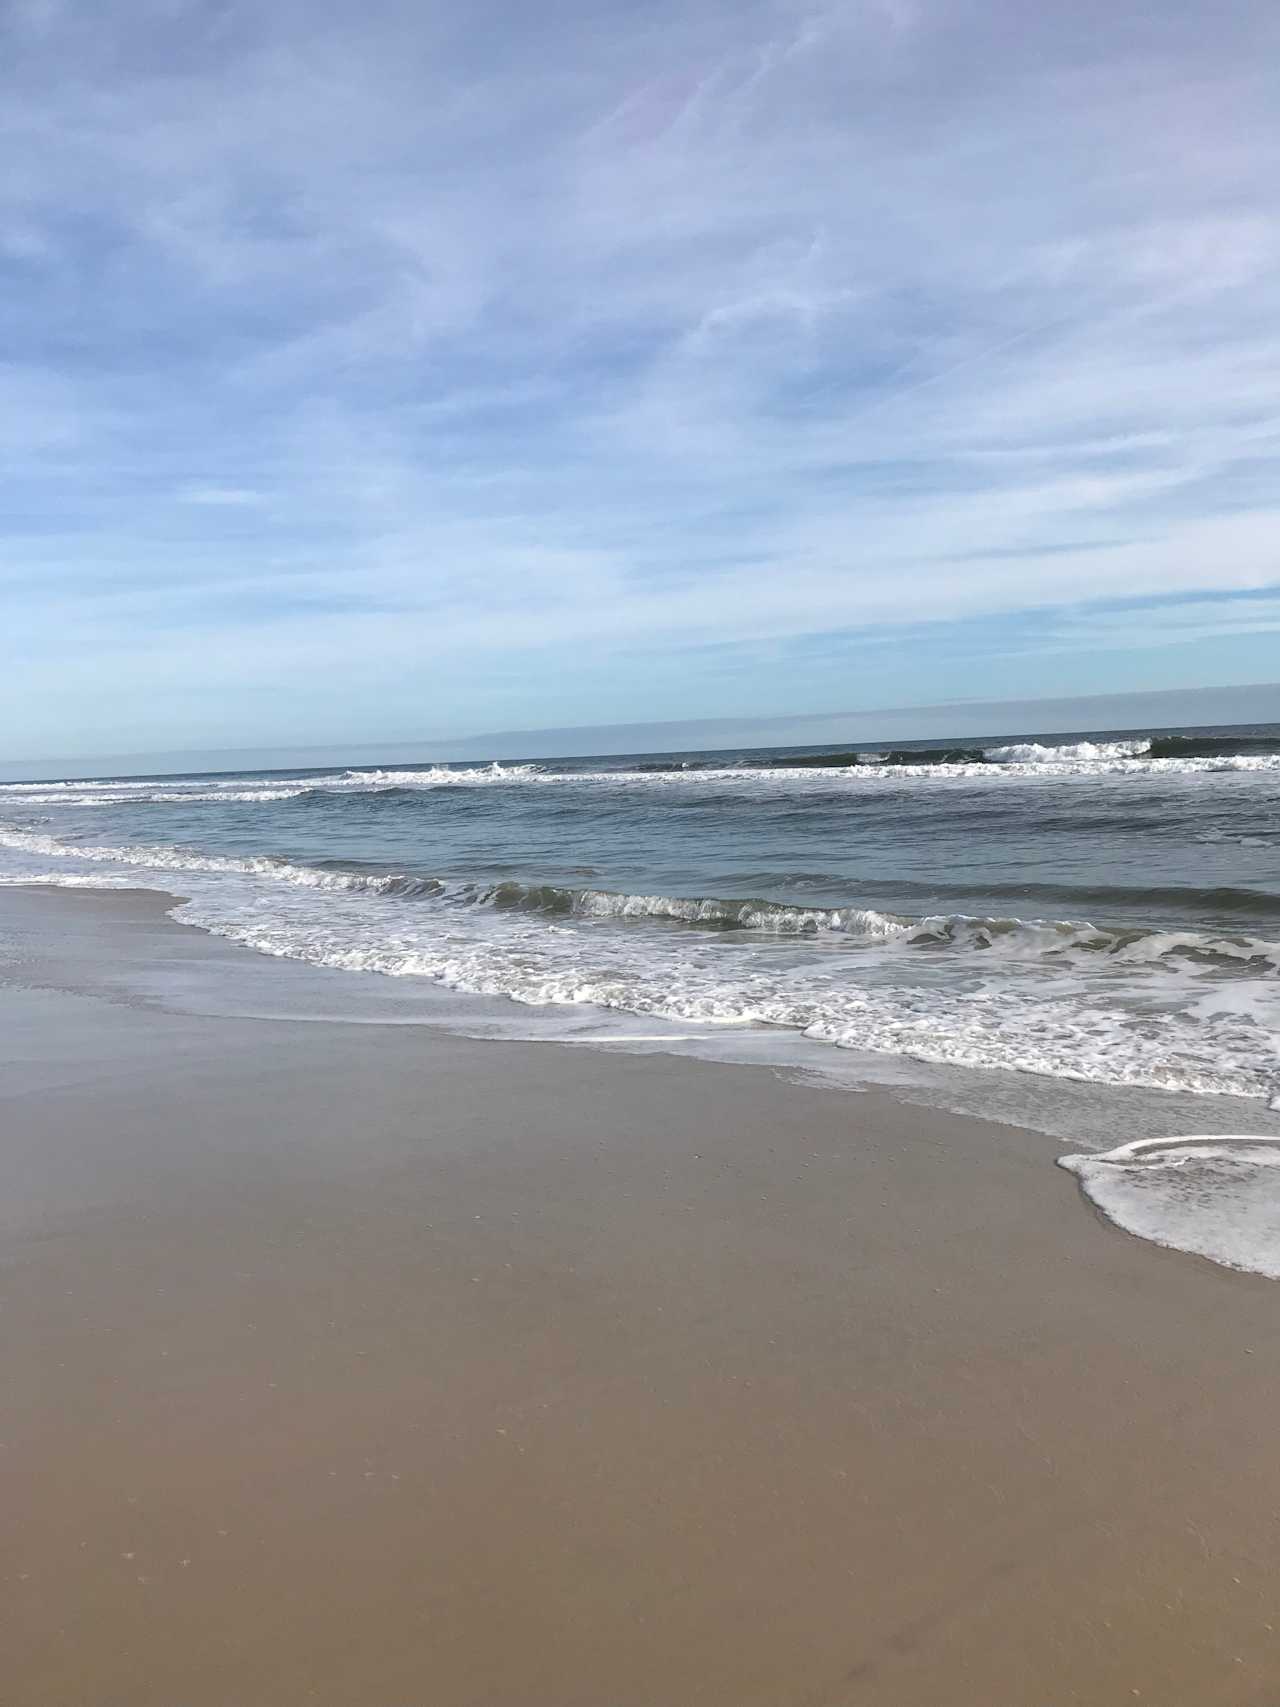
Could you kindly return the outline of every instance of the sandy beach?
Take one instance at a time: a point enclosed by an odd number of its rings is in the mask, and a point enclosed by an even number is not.
[[[191,987],[232,956],[282,1005],[300,971],[174,924],[155,894],[0,890],[0,1255],[3,1259],[4,1702],[11,1707],[1013,1707],[1269,1707],[1279,1699],[1280,1285],[1130,1239],[1088,1208],[1043,1136],[736,1066],[452,1037],[422,1026],[358,1025],[169,1012],[140,994],[157,963]]]

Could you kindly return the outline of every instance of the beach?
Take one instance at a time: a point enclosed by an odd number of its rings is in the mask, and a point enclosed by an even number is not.
[[[838,1707],[1102,1707],[1139,1698],[1168,1707],[1271,1703],[1280,1685],[1276,1607],[1280,1292],[1275,1283],[1129,1237],[1090,1208],[1044,1135],[735,1064],[451,1036],[433,1027],[284,1018],[296,981],[328,975],[179,926],[155,892],[0,890],[0,1251],[4,1255],[5,1701],[16,1707],[394,1707]],[[198,1012],[201,985],[232,962],[276,1017]],[[148,996],[157,968],[193,996],[186,1012]]]

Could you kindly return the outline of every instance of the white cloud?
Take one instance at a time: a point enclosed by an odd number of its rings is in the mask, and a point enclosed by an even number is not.
[[[263,502],[261,493],[249,488],[195,485],[183,488],[178,494],[179,501],[188,504],[218,508],[233,508],[256,507]]]
[[[1258,588],[1279,581],[1280,371],[1273,284],[1280,247],[1280,121],[1267,87],[1278,22],[1260,2],[1154,20],[1138,5],[1041,16],[1000,4],[801,5],[790,0],[568,11],[554,32],[507,3],[343,6],[171,3],[148,10],[27,5],[8,14],[7,178],[0,192],[0,255],[12,272],[0,320],[22,366],[0,371],[0,441],[11,454],[0,571],[23,664],[0,682],[0,705],[38,734],[99,711],[53,683],[151,682],[159,721],[179,690],[218,695],[273,668],[279,697],[307,703],[307,672],[358,659],[367,687],[466,723],[479,675],[517,661],[534,723],[583,645],[641,677],[636,656],[722,640],[768,643],[913,621],[1003,616],[1087,601]],[[1241,625],[1198,600],[1152,632],[1223,634]]]

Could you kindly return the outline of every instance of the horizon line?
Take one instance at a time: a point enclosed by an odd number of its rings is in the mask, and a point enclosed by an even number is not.
[[[1017,708],[1031,714],[1039,707],[1047,717],[1070,707],[1084,709],[1104,702],[1117,708],[1216,695],[1245,695],[1261,692],[1280,693],[1280,681],[1214,686],[1132,690],[1084,695],[1061,695],[1030,699],[967,699],[866,709],[753,716],[746,714],[694,719],[667,719],[596,725],[575,725],[499,730],[476,735],[359,741],[279,742],[221,747],[146,749],[88,756],[85,765],[124,764],[132,760],[233,758],[275,751],[303,754],[361,747],[372,750],[464,747],[474,749],[486,743],[545,741],[577,735],[634,737],[678,730],[685,744],[691,735],[757,726],[782,730],[855,719],[919,717],[930,714],[963,713],[967,718],[988,710],[995,715]],[[75,763],[72,757],[65,755],[40,758],[0,760],[3,770],[38,768]],[[684,752],[704,750],[695,744],[617,748],[617,756],[647,752]],[[541,757],[611,756],[611,748],[597,744]],[[1104,728],[1118,733],[1143,727],[1149,719],[1130,726],[1109,720]],[[784,740],[729,743],[764,747],[804,744]],[[875,745],[876,738],[848,736],[851,746]],[[939,735],[896,736],[897,740],[914,741],[949,738]],[[1068,730],[1034,729],[1029,721],[1020,733],[1064,733]],[[1163,724],[1169,730],[1196,726],[1193,721]],[[439,752],[423,762],[455,762]],[[1079,733],[1102,732],[1102,724],[1092,731],[1083,725],[1076,726]],[[835,745],[840,736],[812,745]],[[486,751],[480,756],[497,758],[502,755]],[[209,769],[234,769],[239,767],[223,765]],[[990,734],[1010,733],[993,729]]]

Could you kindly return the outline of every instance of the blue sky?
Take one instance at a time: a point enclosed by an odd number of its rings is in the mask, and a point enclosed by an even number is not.
[[[484,730],[747,716],[1253,682],[1280,676],[1280,13],[1269,3],[1024,5],[1005,0],[682,0],[682,4],[283,0],[12,0],[0,10],[0,582],[0,757],[443,738]]]

